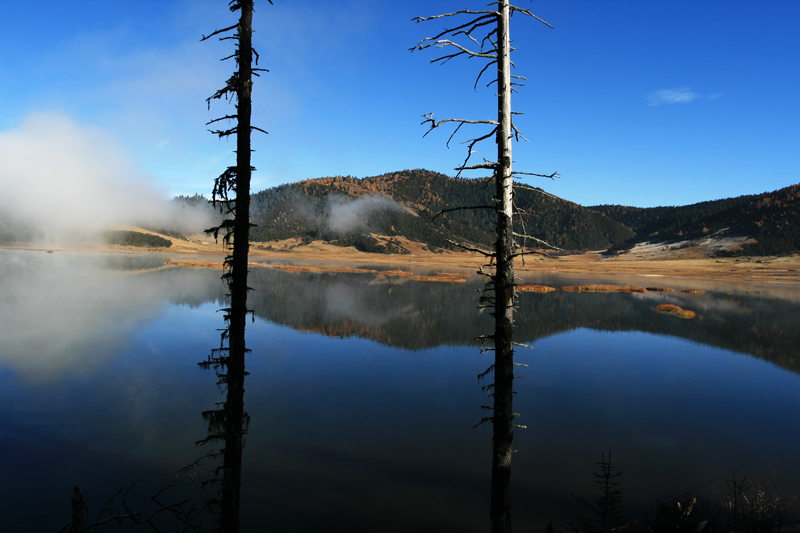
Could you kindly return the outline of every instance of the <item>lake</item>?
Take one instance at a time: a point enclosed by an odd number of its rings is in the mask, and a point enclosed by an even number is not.
[[[312,531],[487,531],[492,428],[479,425],[486,396],[477,377],[492,361],[473,339],[492,330],[490,317],[476,308],[483,281],[471,272],[464,283],[427,282],[383,273],[387,266],[347,265],[376,270],[370,273],[299,272],[252,267],[250,279],[253,321],[249,323],[245,407],[251,418],[244,454],[242,508],[243,530]],[[514,339],[534,348],[518,348],[515,408],[519,414],[512,471],[512,515],[517,531],[542,531],[551,519],[557,531],[578,518],[575,496],[593,497],[596,462],[610,450],[625,491],[626,511],[635,519],[655,502],[689,494],[718,501],[730,474],[771,481],[773,470],[785,494],[800,495],[800,375],[800,287],[657,278],[608,278],[538,273],[523,275],[521,282],[555,286],[608,283],[674,288],[674,292],[618,293],[520,293]],[[197,366],[219,343],[225,292],[218,270],[196,267],[165,267],[162,256],[0,250],[0,443],[5,461],[0,486],[1,526],[22,525],[22,531],[56,531],[69,520],[73,484],[80,484],[93,517],[118,489],[137,480],[127,502],[134,508],[171,482],[176,472],[206,452],[194,443],[207,435],[202,413],[222,400],[214,374]],[[689,321],[653,310],[658,304],[673,304],[697,313]],[[403,265],[393,267],[426,276],[441,271],[434,267]],[[178,492],[195,490],[185,478]],[[703,294],[683,293],[682,289],[703,289]]]

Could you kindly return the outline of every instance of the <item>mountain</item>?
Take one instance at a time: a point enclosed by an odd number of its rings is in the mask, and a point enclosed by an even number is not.
[[[420,169],[403,171],[359,179],[351,177],[329,177],[283,185],[253,194],[251,201],[251,220],[256,225],[251,231],[252,241],[274,241],[298,237],[308,242],[319,239],[372,252],[405,253],[400,237],[423,243],[430,249],[454,248],[451,241],[489,249],[494,246],[494,213],[490,207],[493,190],[481,179],[454,178]],[[551,195],[537,188],[520,188],[515,191],[515,202],[519,212],[515,225],[518,232],[538,238],[564,250],[604,249],[634,237],[633,231],[602,213]],[[542,247],[529,238],[525,246]]]
[[[717,234],[750,239],[738,249],[719,253],[719,255],[782,255],[800,252],[800,183],[776,191],[754,195],[749,195],[676,207],[637,208],[617,205],[601,205],[588,208],[623,224],[635,234],[613,248],[612,252],[631,248],[636,242],[651,241],[689,241]]]
[[[489,250],[494,247],[494,211],[489,208],[494,190],[482,179],[454,178],[427,170],[415,169],[359,179],[347,176],[320,178],[282,185],[253,194],[251,200],[251,239],[255,242],[271,242],[297,238],[307,243],[320,240],[369,252],[403,254],[418,243],[432,251],[455,248],[454,242]],[[800,252],[800,184],[771,192],[697,203],[692,205],[645,208],[616,205],[581,206],[532,187],[515,187],[515,231],[544,241],[566,251],[607,250],[613,253],[623,252],[642,242],[669,243],[672,250],[702,244],[692,249],[703,255],[785,255]],[[0,242],[24,242],[45,238],[43,230],[14,219],[7,213],[0,212]],[[176,197],[173,201],[182,220],[192,217],[213,222],[220,216],[201,195]],[[126,239],[126,243],[153,247],[166,246],[152,236],[107,233],[93,238],[106,242]],[[180,239],[185,231],[175,227],[147,226],[149,232]],[[533,239],[526,239],[527,248],[545,248]]]

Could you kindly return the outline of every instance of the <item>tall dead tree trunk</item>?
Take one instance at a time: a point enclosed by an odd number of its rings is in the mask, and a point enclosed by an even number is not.
[[[493,399],[492,416],[484,419],[493,423],[493,439],[490,519],[492,532],[511,532],[510,499],[511,464],[514,422],[515,414],[513,410],[514,344],[513,340],[515,279],[514,274],[514,258],[525,253],[525,249],[516,245],[513,221],[514,209],[513,194],[512,141],[520,136],[512,121],[511,95],[513,90],[512,78],[525,79],[511,74],[510,17],[514,12],[533,17],[550,26],[527,10],[509,4],[508,0],[500,0],[491,4],[497,9],[472,11],[466,9],[437,16],[416,18],[416,22],[465,15],[471,18],[466,22],[456,25],[418,43],[411,51],[434,47],[453,47],[455,51],[431,60],[442,63],[459,56],[484,58],[489,61],[478,74],[475,85],[492,65],[496,65],[497,107],[497,119],[479,120],[447,118],[436,122],[432,114],[423,115],[430,131],[446,123],[455,123],[456,127],[450,140],[462,126],[477,124],[494,126],[490,133],[467,139],[468,151],[463,164],[456,168],[460,176],[463,171],[482,169],[490,170],[496,186],[492,205],[469,207],[477,209],[493,209],[496,214],[496,239],[493,253],[467,246],[461,247],[482,253],[488,258],[493,269],[487,289],[494,295],[485,299],[493,310],[494,333],[480,338],[492,340],[495,361],[481,377],[494,370],[494,382],[488,389]],[[496,138],[497,161],[484,159],[484,163],[469,165],[475,144],[492,137]],[[461,44],[454,39],[464,39],[467,44]],[[483,35],[472,35],[481,31]],[[556,177],[555,173],[546,177]]]
[[[227,382],[225,448],[223,467],[223,493],[221,514],[224,531],[239,531],[240,513],[240,495],[244,428],[244,389],[246,344],[245,335],[247,312],[247,277],[250,221],[249,216],[251,169],[251,105],[252,83],[252,23],[253,1],[243,0],[241,4],[241,17],[239,23],[239,44],[237,98],[237,144],[236,153],[235,212],[233,230],[233,246],[229,266],[231,275],[230,280],[229,355],[227,373]]]
[[[498,91],[497,166],[495,172],[497,210],[495,258],[496,262],[493,283],[495,291],[495,307],[494,311],[495,327],[494,339],[495,355],[494,371],[493,448],[490,517],[493,531],[511,531],[510,504],[510,489],[513,429],[513,390],[514,368],[513,326],[514,286],[514,262],[511,106],[510,42],[509,35],[509,7],[507,1],[501,1],[498,6],[497,29],[497,79]]]
[[[249,246],[250,209],[251,155],[251,134],[253,130],[264,131],[251,125],[253,75],[262,69],[253,68],[253,58],[259,58],[252,46],[253,0],[233,0],[229,3],[231,11],[241,11],[238,24],[214,32],[202,40],[218,35],[224,35],[220,40],[234,39],[237,43],[234,57],[238,69],[228,80],[226,85],[208,99],[208,103],[216,99],[234,100],[237,113],[212,120],[209,124],[230,120],[237,121],[233,128],[211,131],[221,138],[236,134],[236,165],[228,168],[215,181],[212,201],[219,206],[224,216],[221,224],[207,231],[218,237],[221,232],[229,253],[225,260],[226,272],[222,275],[229,289],[230,307],[225,310],[226,327],[222,333],[222,344],[201,366],[215,368],[220,383],[226,390],[226,399],[221,409],[203,412],[209,424],[209,435],[204,441],[223,440],[220,505],[220,527],[223,532],[239,532],[240,514],[240,495],[242,468],[242,454],[249,418],[244,409],[245,356],[248,351],[245,340],[248,287],[247,283]]]

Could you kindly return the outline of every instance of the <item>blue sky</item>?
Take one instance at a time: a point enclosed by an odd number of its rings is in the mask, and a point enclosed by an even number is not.
[[[526,113],[515,122],[529,141],[514,145],[515,170],[562,175],[559,181],[533,179],[525,181],[580,204],[675,205],[773,190],[800,182],[800,37],[797,31],[800,1],[677,0],[517,0],[554,26],[553,30],[529,18],[513,17],[516,73],[529,79],[512,101],[515,110]],[[102,139],[102,152],[115,154],[107,170],[156,187],[163,195],[209,193],[215,177],[233,160],[233,143],[208,134],[204,123],[233,109],[216,102],[208,111],[205,100],[232,73],[233,63],[218,60],[231,52],[230,43],[200,42],[201,35],[236,22],[225,0],[47,0],[5,3],[0,24],[0,139],[42,136],[43,129],[63,130],[61,138]],[[289,182],[332,175],[370,176],[410,168],[424,168],[451,174],[466,154],[460,144],[444,145],[450,132],[436,131],[423,138],[422,114],[434,112],[436,117],[491,118],[497,107],[491,89],[472,90],[479,60],[455,60],[443,66],[428,64],[435,51],[409,52],[408,48],[444,27],[441,21],[414,24],[411,18],[464,8],[483,8],[486,0],[276,0],[256,2],[254,42],[267,72],[255,81],[254,123],[270,133],[254,137],[254,191]],[[492,156],[493,145],[484,142],[475,157]]]

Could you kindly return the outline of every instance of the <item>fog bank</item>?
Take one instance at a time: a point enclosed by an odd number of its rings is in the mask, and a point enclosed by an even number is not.
[[[376,212],[387,211],[394,211],[398,212],[403,210],[403,206],[397,202],[383,195],[366,196],[353,199],[331,194],[327,199],[326,215],[324,223],[329,231],[342,235],[352,231],[369,232],[373,229],[368,222],[369,217]]]
[[[77,124],[63,114],[38,112],[29,115],[18,128],[0,132],[0,187],[4,193],[0,197],[0,219],[37,229],[49,238],[58,239],[73,231],[86,232],[105,229],[118,225],[141,225],[174,229],[187,232],[209,227],[207,213],[197,213],[169,202],[167,192],[156,185],[155,178],[139,167],[109,133],[95,127]]]

